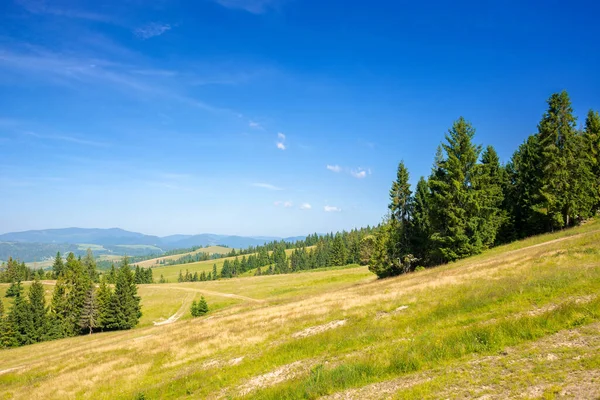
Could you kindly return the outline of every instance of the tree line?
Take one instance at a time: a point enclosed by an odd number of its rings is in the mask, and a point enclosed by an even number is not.
[[[558,230],[575,225],[596,214],[600,206],[600,117],[597,111],[589,110],[583,128],[578,130],[569,95],[564,91],[552,95],[547,102],[548,107],[537,127],[537,132],[531,135],[517,149],[508,163],[502,165],[493,146],[483,147],[474,143],[475,128],[462,117],[455,121],[437,150],[430,176],[420,178],[413,193],[409,180],[409,173],[404,163],[399,163],[396,180],[392,183],[388,216],[375,236],[369,269],[380,277],[396,275],[414,270],[418,266],[426,267],[453,261],[476,254],[488,248],[532,235]]]
[[[43,285],[38,278],[32,283],[26,297],[20,281],[14,281],[7,292],[13,299],[12,305],[7,313],[2,302],[0,300],[0,347],[7,348],[99,331],[130,329],[136,326],[141,316],[141,307],[134,275],[125,257],[116,273],[114,289],[108,285],[106,277],[102,277],[98,286],[94,283],[97,278],[96,265],[93,257],[89,251],[84,259],[76,258],[73,253],[69,253],[64,264],[60,258],[59,270],[50,305],[46,305]]]

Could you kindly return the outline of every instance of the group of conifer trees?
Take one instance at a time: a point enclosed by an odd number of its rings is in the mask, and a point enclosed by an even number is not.
[[[409,173],[403,162],[398,165],[397,178],[392,184],[388,217],[375,236],[369,268],[380,277],[392,276],[413,270],[418,266],[430,266],[455,260],[479,253],[489,247],[532,235],[556,230],[575,225],[598,212],[600,204],[600,115],[590,109],[582,129],[578,129],[568,94],[564,91],[552,95],[548,101],[548,107],[539,124],[537,133],[530,136],[518,149],[506,165],[502,165],[493,146],[482,147],[474,143],[475,128],[462,117],[455,122],[437,151],[431,173],[427,179],[420,177],[413,194],[409,182]]]
[[[14,299],[9,311],[5,312],[3,304],[0,300],[0,347],[6,348],[99,331],[129,329],[137,325],[141,314],[140,298],[137,294],[137,288],[134,275],[125,258],[116,272],[114,289],[110,287],[103,276],[98,287],[94,284],[98,279],[96,263],[90,250],[84,259],[77,259],[73,253],[69,253],[65,261],[58,255],[53,268],[57,280],[53,292],[51,303],[48,307],[44,296],[44,285],[37,279],[32,283],[26,297],[20,281],[13,282],[6,293]]]

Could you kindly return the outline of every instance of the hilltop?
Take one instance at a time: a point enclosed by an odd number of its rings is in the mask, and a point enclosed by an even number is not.
[[[594,398],[600,395],[598,368],[600,364],[600,222],[596,220],[576,228],[535,237],[491,249],[479,255],[431,269],[378,280],[365,267],[319,270],[287,275],[247,277],[205,282],[139,286],[144,315],[139,327],[130,331],[101,333],[0,351],[0,383],[6,396],[17,399],[56,398],[132,399],[183,398],[361,398],[516,398]],[[191,319],[188,306],[204,294],[212,310],[206,317]]]

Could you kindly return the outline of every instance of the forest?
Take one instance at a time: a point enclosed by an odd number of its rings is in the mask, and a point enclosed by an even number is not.
[[[403,162],[398,163],[397,176],[390,190],[389,213],[376,235],[370,263],[370,270],[381,278],[453,261],[477,254],[490,247],[541,233],[550,232],[577,225],[598,212],[600,204],[600,117],[597,111],[589,110],[582,128],[578,128],[569,96],[565,90],[551,95],[547,102],[548,107],[537,127],[537,131],[524,141],[505,165],[501,164],[498,155],[492,146],[482,147],[474,142],[475,128],[462,117],[455,121],[437,150],[430,175],[419,179],[414,192],[411,190],[409,172]]]
[[[118,270],[114,271],[114,285],[109,285],[107,276],[102,276],[99,286],[95,260],[90,251],[83,259],[75,257],[74,253],[69,253],[64,263],[59,253],[52,272],[56,280],[50,304],[46,304],[43,285],[39,276],[33,276],[34,280],[26,296],[20,280],[24,265],[10,259],[5,274],[14,278],[6,293],[6,297],[12,297],[13,301],[9,311],[5,312],[3,302],[0,301],[0,348],[8,348],[50,340],[103,331],[130,329],[136,326],[141,316],[140,298],[137,294],[136,276],[129,266],[127,258],[124,258]]]

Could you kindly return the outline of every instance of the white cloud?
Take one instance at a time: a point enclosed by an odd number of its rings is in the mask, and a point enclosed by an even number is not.
[[[294,204],[290,201],[285,201],[283,204],[284,207],[287,208],[291,208],[293,205]]]
[[[172,29],[171,25],[167,24],[162,24],[153,22],[141,27],[134,30],[134,34],[139,37],[143,39],[148,39],[157,36],[159,36],[168,31]]]
[[[359,168],[355,170],[351,170],[350,173],[352,176],[358,179],[362,179],[371,174],[371,170],[369,169],[366,170],[362,168]]]
[[[308,203],[302,203],[304,204],[300,205],[300,209],[304,210],[308,210],[312,209],[312,206]]]
[[[249,121],[249,127],[256,129],[263,129],[263,127],[257,122],[253,121]]]
[[[277,207],[282,206],[285,208],[291,208],[293,205],[294,204],[290,201],[275,201],[273,204]]]
[[[279,206],[283,203],[280,201],[275,201],[274,204],[277,208]]]
[[[341,212],[341,208],[334,206],[325,205],[324,207],[324,211],[327,212]]]
[[[286,150],[287,146],[286,148],[285,141],[286,137],[283,133],[279,132],[277,136],[278,137],[278,141],[276,143],[276,147],[281,150]]]
[[[327,165],[326,168],[331,171],[338,173],[342,171],[342,168],[338,165]]]
[[[279,191],[283,190],[283,189],[274,185],[266,183],[253,183],[252,186],[260,188],[262,188],[270,190]]]

